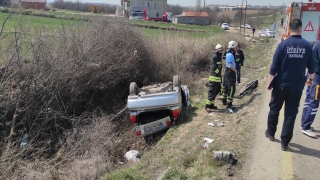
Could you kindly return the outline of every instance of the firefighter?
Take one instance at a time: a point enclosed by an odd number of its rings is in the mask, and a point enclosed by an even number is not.
[[[205,109],[218,109],[217,106],[214,105],[214,101],[216,97],[219,93],[221,89],[221,85],[222,79],[221,75],[222,65],[222,55],[223,49],[222,45],[218,44],[217,44],[215,48],[215,52],[212,58],[210,66],[209,85],[208,100],[207,98]]]
[[[235,41],[230,41],[228,45],[228,48],[226,56],[226,70],[224,76],[224,85],[223,96],[222,100],[223,104],[228,106],[229,109],[232,109],[233,96],[234,96],[236,88],[235,88],[237,69],[236,71],[235,52],[235,48],[237,44]]]

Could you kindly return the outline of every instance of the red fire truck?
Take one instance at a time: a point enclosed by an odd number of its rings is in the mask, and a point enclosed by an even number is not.
[[[142,15],[143,13],[143,18],[144,20],[155,21],[159,21],[171,23],[172,21],[172,13],[168,12],[164,12],[162,16],[162,17],[157,18],[153,17],[154,18],[148,17],[147,18],[147,13],[146,9],[144,9]]]
[[[281,39],[282,41],[289,37],[290,35],[290,31],[289,24],[293,18],[299,18],[302,22],[302,37],[308,41],[313,45],[316,41],[320,39],[320,7],[320,3],[314,2],[312,2],[312,0],[307,1],[309,2],[292,2],[286,10],[286,17],[283,24],[284,31],[283,31]]]

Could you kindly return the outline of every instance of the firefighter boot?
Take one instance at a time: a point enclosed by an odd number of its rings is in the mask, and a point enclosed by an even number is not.
[[[215,107],[214,104],[209,104],[211,105],[206,104],[205,109],[218,109],[216,105]]]
[[[227,105],[227,101],[224,97],[222,100],[223,105]]]

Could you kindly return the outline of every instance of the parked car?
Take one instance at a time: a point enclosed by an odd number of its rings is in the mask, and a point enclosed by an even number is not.
[[[221,28],[225,30],[228,30],[229,28],[229,27],[228,23],[222,23]]]
[[[276,32],[275,31],[268,29],[262,29],[259,33],[259,37],[273,37],[274,39]]]
[[[179,76],[174,76],[172,82],[160,83],[152,84],[148,85],[138,88],[137,84],[134,82],[131,83],[129,88],[130,94],[127,101],[127,106],[130,114],[130,118],[135,127],[136,134],[140,136],[140,135],[146,138],[150,135],[169,129],[173,125],[176,120],[186,113],[182,111],[186,110],[190,106],[189,91],[186,85],[182,85]]]
[[[251,25],[247,24],[239,26],[242,28],[251,29]]]

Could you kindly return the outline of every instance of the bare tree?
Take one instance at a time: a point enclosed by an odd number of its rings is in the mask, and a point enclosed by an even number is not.
[[[181,15],[182,14],[184,10],[183,7],[182,8],[179,4],[173,5],[169,5],[168,3],[167,7],[167,11],[172,13],[174,15]]]

